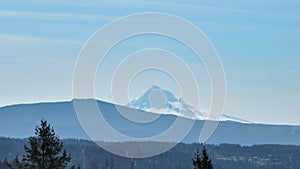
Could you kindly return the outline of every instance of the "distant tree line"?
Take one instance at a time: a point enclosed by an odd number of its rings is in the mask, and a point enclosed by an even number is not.
[[[0,138],[0,169],[7,169],[11,168],[20,169],[29,169],[68,168],[75,169],[79,167],[83,169],[157,169],[165,168],[166,169],[228,169],[236,168],[251,169],[271,169],[300,168],[300,146],[290,145],[264,145],[244,146],[228,144],[213,145],[189,144],[179,144],[169,151],[157,156],[143,159],[130,159],[117,156],[107,152],[100,148],[94,143],[90,141],[71,139],[61,141],[47,121],[42,120],[41,125],[36,127],[34,136],[27,139],[20,139]],[[126,142],[113,144],[123,144],[130,147],[137,144],[134,142]],[[158,146],[163,143],[154,143]]]

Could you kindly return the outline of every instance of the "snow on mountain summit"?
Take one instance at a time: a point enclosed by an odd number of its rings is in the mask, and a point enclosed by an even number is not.
[[[180,100],[175,97],[172,93],[166,90],[164,90],[157,86],[153,86],[147,90],[142,96],[135,100],[129,103],[130,107],[132,107],[136,109],[147,110],[151,108],[163,109],[164,108],[169,107],[167,108],[172,108],[172,103],[180,102]]]
[[[190,105],[180,98],[176,98],[173,93],[167,90],[162,89],[155,85],[151,87],[145,92],[145,93],[138,98],[132,101],[126,105],[128,107],[144,111],[161,114],[172,114],[178,116],[184,117],[197,120],[211,120],[213,119],[209,119],[208,111],[202,108],[198,108],[194,106]],[[237,118],[222,114],[219,120],[222,121],[236,121],[244,123],[248,123],[250,122]]]

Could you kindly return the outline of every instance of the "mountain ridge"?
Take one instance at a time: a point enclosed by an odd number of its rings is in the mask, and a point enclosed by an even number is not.
[[[75,98],[73,99],[68,100],[50,101],[35,102],[21,103],[15,103],[8,105],[0,106],[0,110],[3,109],[9,108],[12,107],[25,106],[29,105],[28,106],[44,104],[51,104],[68,103],[73,103],[74,100],[92,100],[98,102],[102,102],[110,104],[113,104],[117,106],[123,106],[127,107],[129,105],[115,104],[108,101],[104,101],[100,99],[88,98]],[[252,124],[271,125],[288,126],[300,127],[300,124],[295,124],[277,123],[273,123],[255,122],[248,122],[251,124]],[[154,113],[152,112],[150,112],[146,111],[146,112],[150,113]]]
[[[141,111],[136,110],[126,107],[92,99],[75,99],[68,102],[62,102],[30,104],[4,107],[0,108],[0,136],[16,138],[26,138],[32,135],[34,131],[34,126],[38,125],[41,119],[45,119],[49,121],[56,130],[58,135],[62,138],[67,138],[90,139],[81,126],[74,108],[74,100],[81,102],[97,101],[99,108],[108,123],[116,130],[126,135],[139,138],[151,137],[151,136],[159,134],[169,128],[178,117],[174,115],[163,114],[156,120],[148,124],[141,124],[132,122],[123,117],[118,111],[116,107],[128,110],[134,113],[141,113]],[[261,144],[287,144],[300,145],[300,126],[282,125],[248,124],[229,121],[221,121],[218,127],[212,136],[207,142],[214,144],[226,143],[246,145]],[[186,137],[181,141],[184,143],[189,143],[198,142],[198,138],[205,121],[203,120],[195,120],[194,125]]]

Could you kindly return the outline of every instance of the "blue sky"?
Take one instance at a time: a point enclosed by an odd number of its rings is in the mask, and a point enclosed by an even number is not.
[[[206,34],[217,50],[224,66],[227,80],[227,101],[224,113],[256,122],[283,124],[300,124],[300,47],[300,28],[300,2],[296,0],[281,1],[277,0],[246,0],[238,2],[232,0],[219,2],[215,1],[167,1],[163,2],[157,1],[114,0],[110,1],[86,1],[72,0],[67,1],[49,0],[30,0],[26,1],[8,0],[0,0],[0,63],[1,71],[0,102],[1,106],[20,103],[66,100],[72,99],[72,78],[74,66],[79,52],[84,43],[97,29],[115,19],[122,16],[139,12],[166,12],[183,18],[194,24]],[[175,43],[163,43],[169,41],[160,37],[160,44],[142,43],[130,49],[137,49],[153,45],[173,49],[180,49],[179,45]],[[100,99],[109,100],[109,94],[104,91],[100,83],[96,94]],[[209,97],[209,86],[205,78],[200,81],[204,86],[202,90],[204,97]],[[118,55],[129,51],[126,46],[122,46],[110,55]],[[131,45],[143,40],[156,39],[156,37],[144,37],[144,39],[134,39],[126,45]],[[132,94],[134,98],[147,85],[143,85],[137,92]],[[209,99],[204,99],[203,105],[209,104]],[[189,63],[193,68],[193,61]]]

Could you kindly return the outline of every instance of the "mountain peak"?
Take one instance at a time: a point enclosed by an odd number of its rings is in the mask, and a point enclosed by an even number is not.
[[[150,98],[150,101],[155,101],[155,99],[162,99],[162,97],[166,98],[164,99],[170,102],[177,102],[180,100],[176,98],[173,93],[167,90],[161,88],[161,87],[154,85],[148,89],[146,93],[145,93],[139,98],[148,97],[149,100]]]
[[[154,85],[148,89],[148,91],[151,90],[161,90],[161,88],[159,86],[155,85]]]
[[[148,89],[143,95],[127,104],[129,107],[140,110],[156,113],[163,114],[173,114],[179,116],[186,116],[192,118],[194,118],[195,114],[193,111],[189,110],[189,108],[184,106],[187,106],[183,99],[179,98],[180,99],[176,98],[174,94],[167,90],[163,89],[158,86],[154,85]]]
[[[182,98],[176,98],[173,93],[160,87],[156,85],[153,85],[143,94],[138,98],[134,100],[127,104],[128,107],[144,111],[161,114],[171,114],[188,118],[192,119],[203,120],[216,120],[214,119],[210,119],[209,116],[209,112],[199,107],[187,104]],[[243,120],[225,115],[222,115],[219,120],[224,121],[231,120],[229,121],[234,121],[245,122]]]

